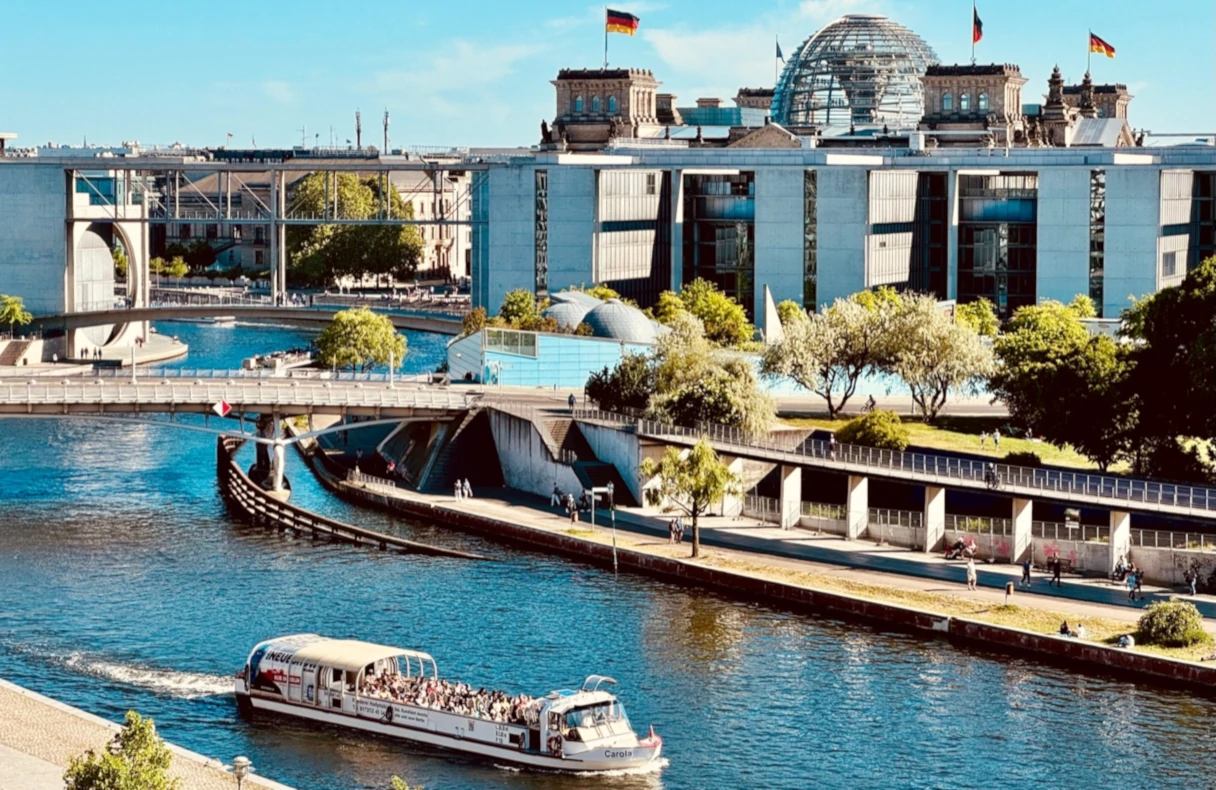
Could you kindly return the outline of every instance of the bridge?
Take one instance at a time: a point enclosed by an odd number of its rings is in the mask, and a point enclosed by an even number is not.
[[[277,307],[271,304],[252,305],[210,304],[206,305],[167,305],[45,315],[36,318],[24,331],[39,331],[45,335],[51,331],[149,321],[231,316],[241,320],[273,320],[293,322],[329,322],[340,309],[329,307]],[[461,332],[461,322],[449,314],[429,316],[421,312],[407,313],[385,311],[381,313],[390,319],[396,328],[455,336]]]

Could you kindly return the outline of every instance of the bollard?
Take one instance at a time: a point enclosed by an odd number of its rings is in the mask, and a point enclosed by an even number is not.
[[[1008,605],[1010,597],[1013,595],[1014,589],[1014,583],[1011,581],[1006,583],[1005,590],[1005,604]]]

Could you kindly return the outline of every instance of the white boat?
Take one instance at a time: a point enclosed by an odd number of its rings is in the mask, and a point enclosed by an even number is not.
[[[236,316],[228,315],[223,316],[183,316],[161,319],[160,320],[174,322],[213,325],[225,328],[235,327],[236,323]]]
[[[352,640],[331,639],[310,633],[272,639],[255,646],[234,682],[238,707],[243,712],[266,711],[484,756],[497,763],[547,770],[582,772],[640,768],[659,760],[663,742],[651,727],[647,736],[638,738],[615,695],[604,689],[617,681],[601,675],[590,675],[578,690],[559,690],[538,698],[474,689],[453,681],[440,680],[434,658],[422,652]]]

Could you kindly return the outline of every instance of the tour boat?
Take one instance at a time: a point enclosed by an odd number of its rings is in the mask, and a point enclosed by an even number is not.
[[[645,737],[637,736],[615,695],[604,689],[617,681],[601,675],[590,675],[578,690],[561,690],[536,698],[471,688],[455,681],[440,680],[435,659],[423,652],[351,640],[332,639],[312,634],[298,634],[256,644],[235,680],[236,699],[241,712],[267,711],[460,751],[514,766],[561,771],[588,772],[639,768],[659,760],[663,740],[651,729]]]

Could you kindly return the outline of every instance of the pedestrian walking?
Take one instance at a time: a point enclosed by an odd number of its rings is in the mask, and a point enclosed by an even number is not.
[[[465,498],[473,498],[473,494],[470,482],[468,478],[465,478],[462,485],[462,493]]]
[[[454,485],[454,494],[455,498],[458,502],[462,499],[463,487],[462,482],[458,479]]]
[[[668,523],[669,533],[669,544],[676,544],[676,518],[671,518]]]
[[[999,429],[995,429],[992,433],[993,444],[995,450],[999,450],[1000,442],[1001,435]]]
[[[1197,593],[1198,568],[1192,568],[1189,573],[1188,582],[1191,596],[1195,596]]]
[[[1134,569],[1128,573],[1126,581],[1129,591],[1128,597],[1129,601],[1136,601],[1136,573]]]
[[[553,486],[551,497],[551,506],[558,507],[562,506],[562,499],[560,490],[556,481]]]
[[[571,414],[573,414],[575,408],[576,402],[575,396],[572,392],[568,397],[568,401],[567,401]]]
[[[1142,569],[1136,569],[1135,574],[1135,585],[1134,590],[1139,600],[1143,600],[1144,596],[1142,588],[1144,573]]]
[[[1022,561],[1022,577],[1019,586],[1031,586],[1031,561],[1029,556]]]
[[[1054,560],[1052,570],[1052,583],[1056,586],[1062,588],[1061,574],[1062,568],[1062,563],[1057,556]]]
[[[683,536],[684,532],[684,527],[683,523],[682,518],[678,517],[676,519],[676,543],[682,543]]]
[[[988,436],[986,431],[980,433],[980,442],[981,450],[986,449],[986,444]]]
[[[834,432],[830,435],[829,442],[829,459],[834,461],[836,458],[836,438]]]
[[[967,579],[967,584],[968,590],[976,591],[977,579],[977,573],[974,558],[969,558],[966,565]]]

